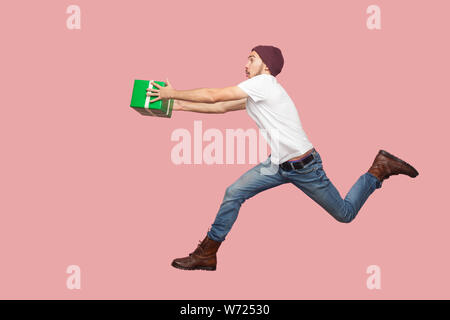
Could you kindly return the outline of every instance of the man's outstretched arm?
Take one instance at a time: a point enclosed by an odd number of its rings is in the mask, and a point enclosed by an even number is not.
[[[202,103],[194,102],[179,100],[174,100],[174,110],[187,111],[203,113],[212,113],[219,114],[225,113],[231,111],[241,110],[245,109],[246,105],[246,98],[243,99],[228,101],[212,103]]]
[[[157,98],[151,101],[157,101],[163,99],[173,99],[205,103],[212,103],[243,99],[249,97],[242,89],[237,86],[233,86],[222,88],[205,88],[189,90],[175,90],[171,85],[169,81],[166,82],[166,87],[163,87],[153,82],[152,84],[158,88],[156,89],[149,88],[147,95],[152,96],[156,96]]]

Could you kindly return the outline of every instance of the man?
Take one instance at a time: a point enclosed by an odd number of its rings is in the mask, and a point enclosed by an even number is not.
[[[343,200],[339,193],[327,176],[323,168],[321,156],[308,139],[302,127],[297,110],[293,102],[275,77],[281,72],[284,62],[280,49],[272,46],[258,46],[252,49],[245,68],[247,79],[236,86],[214,89],[206,88],[180,91],[173,88],[168,81],[166,88],[155,84],[158,89],[148,89],[147,95],[158,97],[154,100],[165,99],[175,99],[174,110],[181,110],[210,113],[224,113],[230,111],[246,109],[248,114],[267,135],[265,137],[271,148],[271,153],[267,160],[253,167],[227,188],[221,205],[214,222],[203,241],[199,243],[196,249],[186,257],[173,260],[172,266],[186,270],[216,270],[217,260],[216,252],[235,222],[242,203],[246,200],[260,192],[285,183],[292,183],[300,189],[340,222],[347,223],[354,219],[362,206],[375,189],[381,188],[382,182],[392,175],[404,174],[415,178],[418,174],[417,170],[402,160],[383,150],[379,151],[368,171],[359,177]]]

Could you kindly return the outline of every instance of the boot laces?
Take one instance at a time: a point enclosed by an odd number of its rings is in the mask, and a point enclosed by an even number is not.
[[[199,242],[196,249],[195,248],[194,252],[190,253],[189,256],[191,256],[193,254],[199,249],[203,252],[203,247],[201,246],[202,242],[202,240],[199,240]]]

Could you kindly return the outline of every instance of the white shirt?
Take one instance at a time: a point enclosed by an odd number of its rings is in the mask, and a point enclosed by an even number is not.
[[[266,74],[261,74],[246,80],[237,85],[250,96],[247,98],[246,109],[248,114],[256,123],[260,129],[261,135],[265,138],[271,149],[271,161],[275,164],[280,164],[292,158],[303,154],[313,148],[302,127],[298,112],[293,102],[282,86],[279,84],[274,76]]]

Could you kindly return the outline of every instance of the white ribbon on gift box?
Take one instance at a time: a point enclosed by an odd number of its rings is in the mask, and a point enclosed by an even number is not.
[[[150,100],[150,96],[146,96],[146,98],[144,106],[144,110],[145,110],[153,116],[158,116],[151,111],[150,112],[149,106]],[[168,102],[166,113],[166,115],[168,115],[170,106],[170,99]],[[154,80],[151,80],[150,79],[148,88],[151,89],[153,87],[151,83]]]
[[[146,98],[144,106],[144,110],[146,110],[150,115],[155,116],[156,116],[151,110],[150,112],[149,106],[150,100],[150,96],[147,95]],[[151,89],[153,87],[151,83],[154,80],[150,80],[149,83],[148,88]]]

